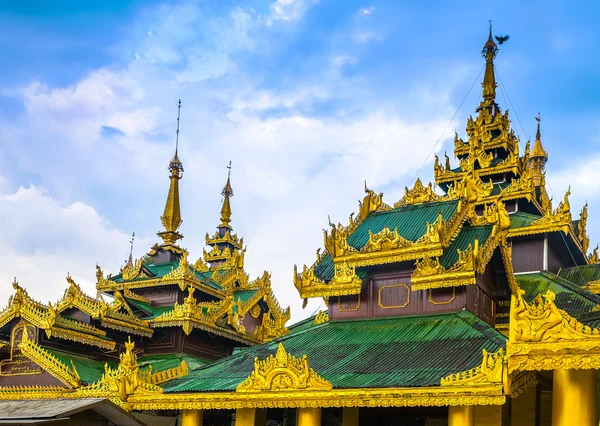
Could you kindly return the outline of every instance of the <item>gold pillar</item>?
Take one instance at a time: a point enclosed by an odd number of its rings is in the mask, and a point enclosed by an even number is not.
[[[448,414],[448,426],[474,426],[474,406],[450,406]]]
[[[203,410],[195,410],[192,409],[188,410],[182,410],[182,419],[181,426],[202,426],[203,420]]]
[[[552,404],[552,426],[596,426],[596,370],[589,370],[554,370]]]
[[[342,426],[359,426],[359,407],[344,407],[343,410],[342,422]]]
[[[256,410],[252,408],[240,408],[236,410],[235,426],[255,426]]]
[[[297,419],[296,426],[321,426],[321,408],[298,408],[297,411]]]

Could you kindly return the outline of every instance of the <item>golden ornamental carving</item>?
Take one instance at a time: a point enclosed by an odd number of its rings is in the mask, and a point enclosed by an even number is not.
[[[495,225],[494,233],[500,230],[506,230],[510,228],[511,220],[504,204],[499,198],[496,203],[486,204],[482,215],[478,216],[475,212],[474,206],[472,206],[468,214],[468,218],[472,226],[488,225],[489,224]]]
[[[366,181],[365,184],[365,192],[366,194],[361,203],[359,200],[359,214],[358,216],[360,221],[364,220],[371,212],[381,211],[385,210],[389,210],[392,208],[390,206],[383,202],[383,193],[377,194],[373,191],[367,188]]]
[[[415,183],[412,189],[405,187],[405,193],[402,199],[394,204],[394,208],[396,208],[407,205],[411,205],[444,200],[444,197],[437,194],[436,195],[431,182],[425,187],[419,177]]]
[[[51,353],[30,340],[27,333],[23,333],[21,343],[19,344],[19,348],[24,356],[30,359],[59,380],[70,387],[75,388],[79,386],[80,382],[80,377],[72,361],[70,366],[66,365],[57,358]]]
[[[329,321],[328,313],[325,311],[319,311],[315,317],[314,321],[314,325],[319,325],[328,321]]]
[[[506,199],[510,198],[510,195],[515,194],[520,194],[525,193],[531,196],[535,190],[535,186],[531,169],[525,168],[518,179],[513,179],[508,187],[503,189],[500,195],[501,198]]]
[[[142,268],[142,257],[134,262],[128,262],[125,266],[121,268],[120,272],[122,276],[123,280],[131,280],[139,276]]]
[[[543,295],[538,295],[531,303],[527,303],[523,297],[524,291],[520,290],[511,296],[511,302],[508,350],[509,373],[516,370],[527,371],[534,371],[560,369],[600,369],[600,330],[591,328],[582,324],[557,307],[554,302],[555,294],[549,290]]]
[[[125,343],[126,351],[120,354],[119,360],[119,364],[117,368],[110,368],[106,363],[104,373],[101,379],[97,382],[93,384],[81,387],[77,391],[80,397],[116,396],[123,402],[127,401],[128,397],[135,393],[161,393],[162,389],[158,386],[149,382],[148,377],[141,372],[137,361],[137,356],[133,351],[136,344],[129,339]]]
[[[472,369],[450,375],[441,379],[441,386],[453,386],[503,384],[503,369],[505,358],[505,354],[503,349],[499,349],[496,353],[489,353],[483,348],[483,359],[481,365]]]
[[[209,270],[209,266],[205,263],[202,257],[200,257],[194,264],[194,269],[199,272],[206,272]]]
[[[343,263],[335,265],[335,272],[333,277],[329,284],[333,286],[340,286],[354,288],[360,288],[362,285],[362,280],[356,274],[355,267],[349,266],[348,262],[343,262]]]
[[[347,239],[349,236],[349,230],[339,223],[338,223],[337,227],[330,221],[329,223],[332,228],[330,232],[324,231],[324,243],[325,247],[330,254],[334,258],[339,257],[345,255],[349,251],[357,251],[348,245]]]
[[[367,243],[360,251],[363,252],[373,252],[378,251],[391,250],[406,247],[413,244],[413,242],[405,239],[399,235],[397,226],[392,232],[386,225],[383,230],[376,234],[369,230],[369,239]]]
[[[599,264],[600,262],[600,260],[599,249],[598,244],[594,250],[593,250],[591,254],[588,255],[588,262],[591,264]]]
[[[310,391],[332,390],[332,384],[318,375],[313,369],[309,367],[308,358],[305,354],[302,358],[297,358],[287,353],[282,343],[279,343],[278,349],[275,356],[271,355],[262,361],[255,357],[255,366],[254,370],[236,389],[236,393],[251,392],[274,391],[289,391],[293,390]]]
[[[589,246],[590,241],[587,232],[588,207],[587,202],[581,212],[580,217],[577,228],[577,236],[580,243],[583,249],[584,253],[587,253]]]
[[[462,180],[455,182],[455,184],[448,187],[448,196],[452,198],[461,198],[470,203],[474,203],[487,197],[490,196],[493,190],[493,186],[492,182],[484,183],[479,177],[473,169],[465,174]]]
[[[231,230],[227,229],[223,235],[217,230],[213,236],[209,236],[206,232],[205,241],[207,246],[213,246],[216,244],[231,244],[236,248],[240,250],[243,248],[244,242],[243,238],[239,238],[236,234],[231,234]]]
[[[479,265],[479,244],[477,239],[465,251],[457,250],[459,259],[454,265],[446,269],[441,265],[438,258],[424,258],[416,261],[416,267],[411,277],[411,286],[413,291],[475,284],[477,279],[475,275]]]

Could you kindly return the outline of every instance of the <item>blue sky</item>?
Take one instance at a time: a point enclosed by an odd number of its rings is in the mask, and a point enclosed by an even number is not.
[[[535,116],[541,111],[544,144],[550,154],[548,179],[557,200],[572,182],[574,212],[589,201],[592,241],[600,240],[600,228],[594,219],[600,208],[600,71],[595,53],[600,42],[596,19],[600,7],[593,2],[510,1],[488,2],[309,0],[225,1],[35,1],[0,4],[0,47],[4,55],[0,69],[0,217],[7,231],[0,242],[13,266],[0,272],[0,297],[9,294],[8,282],[14,274],[41,299],[54,298],[61,291],[67,271],[92,291],[96,260],[108,271],[117,271],[127,253],[128,234],[137,231],[136,255],[142,255],[155,240],[168,183],[166,167],[173,149],[177,99],[182,98],[182,158],[186,171],[182,184],[183,234],[192,258],[200,256],[204,234],[216,226],[226,163],[233,160],[234,226],[248,243],[247,264],[253,276],[270,269],[278,296],[301,316],[318,306],[318,300],[302,313],[291,280],[292,265],[312,262],[328,217],[344,222],[361,195],[364,178],[392,204],[416,176],[432,180],[432,151],[450,151],[454,128],[463,136],[466,119],[480,101],[479,80],[447,130],[443,132],[484,65],[480,53],[487,36],[488,20],[493,20],[495,33],[512,37],[500,50],[495,64],[506,95],[499,91],[498,102],[510,110],[513,126],[524,142],[535,133]]]

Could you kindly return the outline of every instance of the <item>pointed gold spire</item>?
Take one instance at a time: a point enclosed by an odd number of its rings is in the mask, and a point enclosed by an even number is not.
[[[533,149],[530,155],[533,158],[543,158],[548,159],[548,154],[544,149],[541,140],[541,133],[540,128],[541,118],[539,112],[536,118],[537,122],[537,127],[536,138]]]
[[[492,24],[490,20],[490,26],[488,39],[484,45],[482,51],[482,56],[486,59],[486,64],[484,78],[482,85],[483,89],[483,100],[478,109],[479,110],[486,108],[492,107],[492,115],[496,113],[497,106],[495,102],[496,90],[497,85],[496,83],[494,69],[494,59],[498,51],[497,44],[494,42],[492,34]]]
[[[176,245],[176,241],[184,237],[177,232],[182,222],[180,209],[179,192],[179,181],[182,177],[184,169],[178,155],[178,144],[179,126],[181,103],[179,99],[178,107],[178,111],[176,137],[176,148],[175,153],[169,164],[170,178],[170,186],[163,214],[161,218],[165,231],[157,233],[164,240],[164,245],[169,246]]]
[[[231,210],[230,201],[230,197],[233,196],[233,192],[230,181],[231,165],[231,160],[228,166],[228,176],[227,181],[222,191],[222,196],[224,197],[223,204],[221,210],[221,224],[218,226],[231,229],[230,225],[232,211]]]

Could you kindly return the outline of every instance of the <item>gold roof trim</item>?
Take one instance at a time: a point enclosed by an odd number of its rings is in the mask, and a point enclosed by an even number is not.
[[[308,357],[305,355],[299,358],[287,353],[282,343],[279,343],[277,353],[275,355],[269,355],[265,360],[254,359],[255,369],[236,389],[236,393],[250,392],[279,391],[299,391],[332,390],[332,384],[317,374],[313,369],[309,367]]]
[[[505,353],[503,349],[499,349],[496,353],[489,353],[484,349],[482,349],[483,357],[481,365],[472,369],[450,375],[442,378],[440,382],[441,386],[463,386],[468,385],[485,386],[499,384],[503,384]]]
[[[28,339],[28,333],[22,333],[22,340],[19,346],[21,353],[47,371],[53,376],[71,388],[77,388],[80,384],[80,377],[72,361],[70,366],[68,366],[62,362],[50,352],[46,350],[41,346]]]
[[[561,369],[600,369],[600,330],[591,328],[582,324],[562,310],[558,309],[554,302],[555,294],[549,290],[543,295],[538,295],[531,303],[527,303],[523,297],[524,291],[520,290],[511,296],[509,339],[507,346],[509,372],[518,371],[535,371]]]

